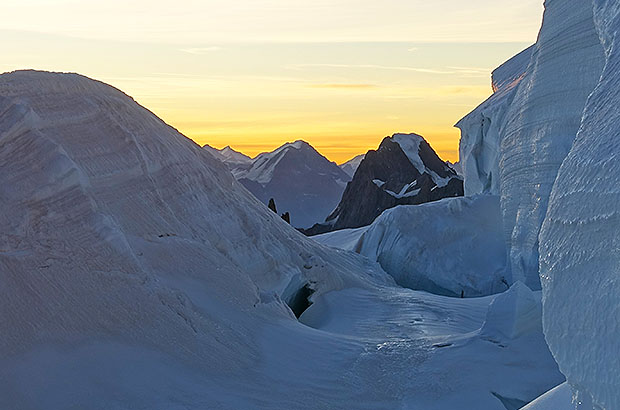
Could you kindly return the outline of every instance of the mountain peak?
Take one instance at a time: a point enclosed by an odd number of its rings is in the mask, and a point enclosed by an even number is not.
[[[301,140],[297,140],[293,142],[288,142],[284,144],[279,148],[283,149],[288,148],[293,148],[299,150],[303,148],[310,148],[316,151],[312,145],[311,146],[308,142]]]
[[[445,162],[441,160],[423,137],[417,134],[404,134],[400,133],[384,139],[377,150],[371,150],[364,157],[347,187],[337,208],[326,220],[324,224],[318,224],[304,232],[311,235],[336,229],[355,228],[370,224],[383,211],[398,205],[411,205],[438,200],[443,198],[463,195],[463,180]]]

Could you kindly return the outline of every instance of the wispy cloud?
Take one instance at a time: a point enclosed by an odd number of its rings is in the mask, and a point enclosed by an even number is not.
[[[490,68],[470,67],[454,66],[450,66],[446,68],[456,71],[459,75],[466,77],[488,77],[491,73],[494,70]]]
[[[409,52],[414,52],[420,49],[417,47],[412,47],[407,50]]]
[[[409,71],[422,73],[441,74],[455,74],[457,71],[451,71],[423,68],[404,66],[388,66],[368,64],[353,65],[351,64],[340,64],[318,63],[316,64],[294,64],[286,66],[285,69],[301,70],[309,68],[336,68],[359,69],[391,70],[396,71]]]
[[[336,83],[332,83],[330,84],[311,84],[307,86],[310,88],[337,89],[370,89],[379,88],[379,85],[369,84],[358,84]]]
[[[180,49],[180,51],[191,54],[200,55],[206,54],[217,51],[221,50],[223,48],[216,46],[208,46],[210,47],[189,48]]]
[[[481,98],[487,96],[491,93],[490,87],[486,86],[445,86],[441,87],[437,90],[437,94],[450,96],[459,95],[464,95]]]

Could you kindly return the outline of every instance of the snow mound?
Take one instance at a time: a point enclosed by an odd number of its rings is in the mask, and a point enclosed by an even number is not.
[[[458,296],[462,293],[467,297],[493,294],[506,290],[508,286],[506,268],[506,249],[502,231],[498,197],[482,195],[473,197],[444,199],[440,201],[414,206],[400,206],[386,211],[368,227],[338,231],[313,237],[317,241],[332,246],[354,251],[380,263],[384,270],[394,277],[397,283],[403,286],[445,295]]]
[[[353,255],[324,248],[295,231],[242,188],[220,162],[117,89],[78,75],[24,71],[0,75],[0,252],[0,333],[0,408],[68,408],[69,404],[84,408],[100,402],[102,408],[117,407],[116,399],[130,407],[144,407],[153,393],[173,379],[184,386],[177,391],[166,388],[155,408],[171,408],[176,399],[215,408],[217,397],[230,397],[236,379],[255,384],[262,378],[256,369],[259,331],[269,321],[295,321],[287,303],[303,288],[310,285],[315,294],[351,286],[370,287],[393,282],[375,266]]]
[[[515,339],[527,333],[535,331],[541,331],[542,327],[541,316],[542,318],[542,307],[540,297],[540,291],[538,296],[533,293],[527,286],[520,282],[516,282],[505,292],[496,297],[489,307],[485,322],[482,328],[482,334],[489,337],[495,337],[511,339]]]
[[[620,103],[620,55],[617,48],[620,25],[620,5],[616,2],[596,0],[594,20],[606,52],[606,63],[598,84],[588,99],[579,131],[571,150],[561,167],[551,195],[548,212],[540,236],[540,267],[544,299],[544,327],[549,345],[569,383],[577,391],[579,400],[592,403],[596,409],[612,410],[620,408],[620,323],[618,319],[620,306],[620,245],[618,231],[620,224],[620,116],[617,108]]]

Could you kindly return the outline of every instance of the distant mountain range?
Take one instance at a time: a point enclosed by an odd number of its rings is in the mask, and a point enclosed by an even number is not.
[[[298,140],[294,142],[285,144],[272,152],[262,153],[253,159],[228,147],[218,150],[208,146],[203,147],[227,165],[237,180],[258,198],[262,202],[266,204],[273,198],[279,213],[290,213],[291,224],[298,228],[307,228],[325,219],[337,206],[344,190],[351,177],[335,163],[328,160],[305,141]]]
[[[356,156],[350,160],[340,165],[340,168],[352,178],[353,178],[354,175],[360,164],[365,157],[365,153],[360,155]]]
[[[348,185],[338,206],[324,222],[304,231],[308,236],[346,228],[355,228],[368,225],[385,210],[398,205],[414,205],[450,197],[463,196],[463,180],[452,167],[440,159],[424,138],[416,134],[396,134],[384,139],[377,150],[370,150],[361,161],[352,180]]]

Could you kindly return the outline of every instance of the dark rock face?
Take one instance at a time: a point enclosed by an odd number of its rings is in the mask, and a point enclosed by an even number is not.
[[[340,229],[362,227],[370,224],[385,210],[398,205],[414,205],[434,201],[448,197],[463,196],[463,182],[453,169],[440,159],[435,152],[425,140],[420,140],[418,153],[419,159],[417,168],[393,136],[384,139],[376,151],[369,151],[357,170],[351,182],[347,185],[339,205],[323,224],[318,224],[302,232],[308,235],[314,235]],[[424,167],[423,173],[419,170],[421,163]]]
[[[274,213],[278,213],[277,208],[275,202],[276,201],[272,198],[270,198],[268,204],[268,208],[274,212]]]

